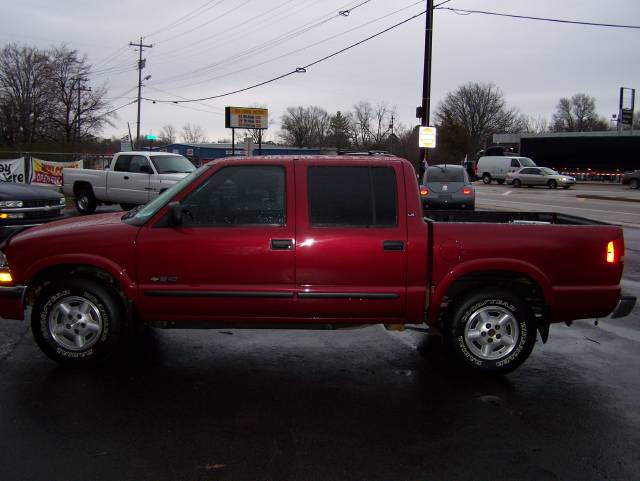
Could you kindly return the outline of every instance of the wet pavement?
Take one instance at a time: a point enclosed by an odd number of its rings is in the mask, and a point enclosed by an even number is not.
[[[140,345],[115,366],[89,369],[62,368],[45,358],[35,346],[23,322],[4,321],[3,330],[13,330],[19,338],[0,363],[0,479],[5,480],[419,480],[626,480],[637,479],[640,471],[640,374],[640,315],[624,320],[606,321],[607,331],[584,321],[571,327],[553,326],[549,344],[538,343],[530,360],[514,373],[500,379],[481,379],[456,372],[439,362],[431,363],[419,356],[420,332],[387,332],[381,326],[349,331],[149,331]]]

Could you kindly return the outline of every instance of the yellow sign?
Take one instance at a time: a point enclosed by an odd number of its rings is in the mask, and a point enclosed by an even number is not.
[[[226,128],[262,129],[268,129],[268,109],[260,108],[232,107],[225,107],[225,124]]]
[[[31,169],[30,183],[35,184],[49,184],[51,185],[62,186],[62,176],[64,168],[82,168],[82,160],[71,162],[54,162],[46,161],[34,158],[31,158]]]
[[[436,148],[436,127],[420,127],[419,132],[419,148]]]

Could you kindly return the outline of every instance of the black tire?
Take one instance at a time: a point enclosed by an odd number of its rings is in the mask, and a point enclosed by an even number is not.
[[[556,189],[557,187],[557,181],[556,181],[552,179],[550,180],[549,180],[547,184],[550,189]]]
[[[83,188],[76,192],[75,197],[75,206],[78,212],[82,215],[86,215],[91,214],[95,212],[97,206],[97,202],[92,190],[89,188]]]
[[[475,372],[489,374],[505,374],[517,368],[528,358],[535,344],[537,332],[535,318],[528,306],[517,296],[505,289],[491,286],[463,296],[455,302],[444,318],[443,339],[447,352],[458,365]],[[500,331],[497,319],[507,318]],[[511,339],[514,343],[506,344],[507,338]],[[484,346],[488,346],[487,353],[483,352]],[[471,337],[477,333],[477,341]]]
[[[482,181],[486,184],[490,184],[492,180],[492,178],[490,174],[486,173],[482,175]]]
[[[515,188],[520,188],[522,184],[520,180],[518,179],[514,179],[512,182],[512,186]]]
[[[503,185],[505,183],[505,179],[498,179],[497,182],[499,185]]]
[[[117,353],[123,345],[127,335],[127,316],[121,299],[113,289],[91,278],[83,277],[73,277],[52,282],[44,288],[36,298],[31,317],[31,327],[35,341],[46,355],[59,363],[83,365],[101,361]],[[83,306],[87,312],[83,313]]]
[[[631,179],[629,183],[629,187],[632,189],[638,189],[640,186],[640,180],[633,178],[635,179]]]
[[[136,207],[136,204],[133,204],[121,203],[120,206],[123,211],[129,211]]]

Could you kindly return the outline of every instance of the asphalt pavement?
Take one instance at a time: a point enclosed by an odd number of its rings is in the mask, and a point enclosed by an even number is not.
[[[416,331],[389,332],[378,326],[348,331],[272,331],[244,330],[176,331],[151,330],[119,363],[100,368],[70,369],[57,366],[38,351],[24,322],[0,320],[0,480],[245,480],[249,481],[354,480],[631,480],[640,478],[640,313],[637,307],[630,317],[618,320],[578,321],[572,327],[553,325],[548,344],[538,343],[530,359],[517,371],[499,379],[482,379],[452,370],[440,360],[428,361],[420,354],[425,335]],[[484,208],[521,208],[563,211],[589,217],[609,208],[604,217],[635,211],[634,202],[570,198],[578,192],[528,189],[504,195],[505,186],[479,186],[478,205]],[[627,248],[624,286],[626,290],[640,297],[640,233],[638,217],[624,216]],[[615,207],[603,207],[602,202],[616,202]],[[594,212],[579,214],[576,207]]]

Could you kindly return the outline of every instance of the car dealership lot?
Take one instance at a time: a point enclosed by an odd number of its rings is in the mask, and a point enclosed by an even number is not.
[[[485,380],[466,376],[426,362],[416,350],[425,341],[422,332],[388,332],[379,327],[345,331],[153,331],[116,367],[89,369],[65,369],[49,361],[35,346],[24,322],[0,321],[0,448],[1,479],[236,480],[280,480],[569,479],[634,479],[640,469],[640,406],[637,401],[640,396],[640,314],[637,310],[621,320],[579,321],[572,327],[552,325],[549,344],[538,343],[530,360],[517,371],[501,379]],[[478,185],[476,194],[479,209],[547,210],[624,223],[627,246],[624,289],[640,296],[640,203],[592,197],[640,198],[637,192],[617,186],[582,185],[568,191]]]

